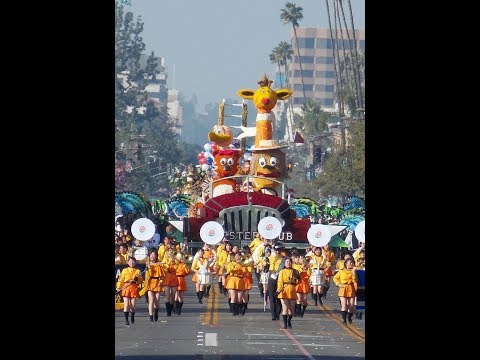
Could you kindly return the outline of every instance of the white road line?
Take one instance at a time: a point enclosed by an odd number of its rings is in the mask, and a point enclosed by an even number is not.
[[[325,344],[305,343],[301,343],[301,345],[306,346],[324,346],[341,347],[345,347],[342,345],[337,345]],[[264,342],[246,342],[247,345],[271,345]],[[280,346],[278,345],[282,345],[287,346],[287,345],[292,346],[297,346],[296,344],[292,343],[283,343],[275,342],[275,345]]]
[[[217,333],[205,333],[205,346],[218,346],[217,337]]]
[[[284,337],[284,335],[280,334],[265,333],[263,334],[245,333],[246,335],[251,336],[263,336],[270,337],[274,336],[279,337]],[[296,335],[295,333],[295,337],[300,337],[315,338],[319,338],[328,337],[325,335]]]

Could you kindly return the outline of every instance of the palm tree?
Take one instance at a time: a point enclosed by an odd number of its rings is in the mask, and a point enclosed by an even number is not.
[[[280,87],[283,88],[282,77],[282,60],[281,55],[280,55],[278,50],[278,46],[272,50],[272,51],[269,56],[269,58],[271,62],[276,64],[280,75]]]
[[[299,21],[303,19],[303,13],[302,15],[303,8],[299,6],[298,7],[293,3],[287,2],[285,5],[287,9],[281,9],[281,13],[280,17],[283,23],[286,24],[291,23],[293,28],[296,45],[300,69],[302,86],[304,104],[305,104],[306,98],[304,87],[303,71],[301,59],[299,51],[298,40],[296,30],[299,25]]]

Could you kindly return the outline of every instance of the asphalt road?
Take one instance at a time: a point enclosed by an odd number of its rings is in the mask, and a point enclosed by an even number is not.
[[[264,313],[264,304],[255,283],[251,291],[248,307],[245,316],[231,316],[226,297],[218,292],[217,284],[213,286],[208,299],[203,299],[203,305],[199,303],[190,276],[187,280],[189,289],[186,293],[181,315],[173,314],[168,318],[162,296],[158,322],[150,322],[147,305],[143,297],[138,300],[134,325],[125,325],[123,310],[115,311],[115,359],[135,359],[210,360],[261,360],[296,360],[307,359],[336,360],[365,359],[365,309],[361,320],[353,317],[353,324],[342,325],[340,310],[336,287],[332,287],[323,301],[323,305],[315,307],[309,295],[309,304],[303,318],[296,317],[292,318],[292,329],[280,329],[282,321],[272,321],[268,304]]]

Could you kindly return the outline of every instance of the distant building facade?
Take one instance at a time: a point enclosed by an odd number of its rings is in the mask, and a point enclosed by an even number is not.
[[[299,27],[296,30],[303,72],[304,88],[306,98],[314,100],[318,103],[327,111],[333,111],[336,106],[336,99],[334,99],[336,78],[333,60],[333,48],[329,29],[305,27]],[[301,106],[303,102],[302,80],[301,78],[300,67],[293,29],[292,28],[291,33],[292,48],[293,50],[292,61],[289,65],[288,74],[289,87],[294,91],[292,98],[294,106]],[[343,47],[341,34],[338,29],[338,39],[334,42],[340,52],[340,57],[343,58],[343,48],[347,53],[356,46],[359,53],[365,48],[365,29],[355,29],[355,35],[356,45],[353,39],[353,33],[351,29],[348,29],[350,37],[350,45],[348,42],[347,31],[343,28]],[[335,29],[332,30],[335,38]]]

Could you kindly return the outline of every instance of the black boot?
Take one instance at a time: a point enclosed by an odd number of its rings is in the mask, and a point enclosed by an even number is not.
[[[329,286],[325,286],[324,289],[323,296],[325,300],[326,298],[326,296],[329,289]]]
[[[341,311],[343,321],[343,325],[346,325],[347,324],[346,320],[347,316],[347,312],[345,311]]]
[[[305,310],[307,306],[308,305],[302,305],[302,309],[300,314],[300,318],[301,316],[303,318]]]
[[[134,317],[135,313],[133,312],[131,312],[131,323],[133,324],[135,321]]]
[[[300,314],[300,306],[302,305],[295,303],[294,312],[294,317],[299,316]]]
[[[165,305],[167,312],[167,316],[171,316],[172,308],[172,304],[170,302],[166,302]]]
[[[245,315],[246,307],[247,309],[246,303],[242,303],[240,304],[239,305],[240,311],[240,315],[244,316]]]
[[[124,312],[125,322],[126,326],[127,325],[131,324],[129,322],[129,312]]]
[[[353,313],[348,313],[348,321],[351,325],[352,322],[352,319]]]
[[[287,315],[282,315],[283,319],[283,323],[284,323],[282,327],[282,329],[287,329]]]
[[[260,284],[259,282],[258,287],[260,294],[261,298],[264,298],[263,285],[264,284]]]
[[[208,298],[209,297],[209,293],[211,286],[212,285],[207,285],[205,294],[205,298]]]
[[[174,302],[170,304],[173,306],[171,306],[173,313],[177,314],[175,313],[177,313],[176,302],[175,300]]]
[[[181,315],[181,311],[183,304],[183,302],[179,302],[178,311],[178,315]]]
[[[154,316],[152,315],[149,316],[151,322],[154,322]]]
[[[319,294],[315,293],[312,295],[314,302],[315,306],[319,305],[318,304],[317,295]]]
[[[203,303],[202,300],[204,293],[204,291],[199,291],[199,295],[198,296],[200,305],[201,304]]]
[[[179,313],[180,311],[180,303],[177,299],[175,302],[175,312],[178,316],[180,313]]]
[[[237,316],[238,314],[238,305],[240,304],[234,303],[232,304],[233,310],[232,316]]]
[[[234,304],[230,302],[230,298],[228,302],[229,305],[230,313],[233,313],[234,311]]]
[[[288,315],[288,323],[287,321],[288,328],[290,328],[291,330],[292,326],[291,320],[293,316],[294,315]]]
[[[318,300],[321,306],[323,306],[322,295],[323,294],[317,294],[318,296]]]
[[[157,321],[158,319],[158,313],[159,309],[157,308],[155,308],[154,311],[154,321]]]
[[[220,282],[218,282],[219,293],[222,294],[223,292],[223,284]]]

